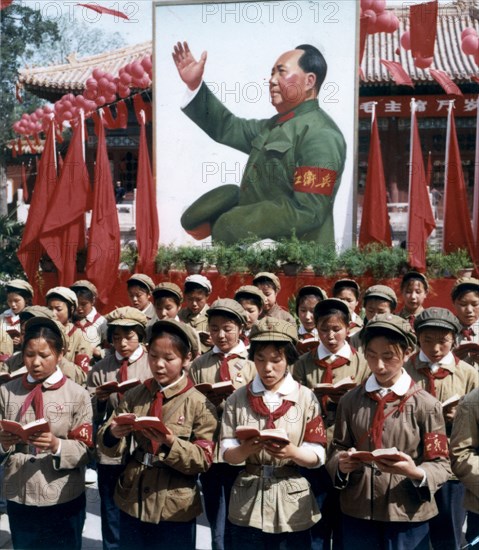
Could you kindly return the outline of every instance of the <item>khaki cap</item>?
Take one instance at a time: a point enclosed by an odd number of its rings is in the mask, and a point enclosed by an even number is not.
[[[298,340],[298,334],[296,326],[286,321],[270,317],[265,317],[252,326],[249,337],[250,341],[286,342],[289,342],[295,345]]]
[[[60,287],[54,287],[47,291],[46,296],[47,300],[55,295],[59,296],[68,302],[76,307],[78,306],[78,302],[76,294],[70,288],[64,287],[58,286]]]
[[[188,343],[189,348],[193,355],[198,352],[198,336],[195,330],[191,326],[173,319],[164,319],[156,322],[152,325],[150,341],[162,330],[179,335],[182,339]]]
[[[181,303],[183,299],[183,294],[179,286],[173,283],[169,282],[164,282],[155,286],[152,293],[155,298],[159,296],[167,294],[171,294],[177,297]]]
[[[256,283],[257,280],[263,278],[267,279],[272,282],[275,287],[275,288],[278,293],[281,289],[280,281],[278,277],[273,273],[267,272],[260,272],[255,275],[253,280],[253,284],[257,284]]]
[[[314,309],[314,313],[315,323],[318,318],[328,314],[332,310],[337,310],[341,311],[346,315],[348,324],[351,318],[350,310],[348,305],[345,301],[335,298],[329,298],[324,300],[317,303]]]
[[[187,283],[192,283],[200,286],[204,288],[209,292],[207,293],[211,293],[212,289],[212,285],[208,278],[202,275],[198,274],[194,274],[187,277],[186,278],[184,283],[186,288]]]
[[[364,329],[364,336],[373,333],[379,329],[386,329],[402,336],[410,347],[415,347],[417,343],[417,339],[408,320],[390,313],[383,314],[377,314],[370,320],[369,320]]]
[[[147,323],[147,318],[142,312],[135,308],[129,306],[125,306],[116,309],[106,315],[106,320],[108,325],[115,326],[133,326],[137,325],[144,329]]]
[[[374,285],[366,289],[363,296],[363,301],[369,298],[377,298],[389,301],[392,305],[393,311],[397,305],[397,297],[393,289],[385,285]]]
[[[462,277],[457,280],[453,287],[451,291],[451,297],[453,301],[461,294],[468,291],[479,291],[479,280],[475,278],[470,277]]]
[[[297,293],[296,298],[297,302],[302,296],[312,294],[317,296],[321,298],[321,300],[325,300],[328,298],[327,294],[321,287],[313,285],[308,285],[301,287]]]
[[[237,302],[239,299],[246,298],[252,296],[260,299],[263,306],[266,302],[266,297],[260,289],[253,285],[245,285],[238,288],[235,293],[234,298]]]
[[[416,279],[420,280],[423,284],[426,290],[426,292],[429,288],[429,283],[427,277],[423,274],[417,271],[408,271],[403,277],[401,283],[401,288],[409,281],[412,279]]]
[[[446,329],[451,331],[456,334],[461,331],[462,327],[456,316],[449,310],[445,308],[432,307],[424,310],[415,318],[414,325],[416,332],[426,327]]]
[[[77,280],[69,287],[73,290],[82,288],[86,288],[88,290],[96,297],[98,294],[97,288],[94,284],[87,280]]]
[[[228,298],[220,298],[215,301],[206,312],[208,319],[212,316],[219,313],[226,313],[232,316],[238,320],[240,324],[245,324],[248,318],[247,314],[243,307],[235,300]]]
[[[354,288],[358,293],[359,295],[360,291],[360,287],[356,280],[354,280],[349,278],[344,278],[337,280],[334,284],[332,290],[333,295],[337,292],[338,292],[344,288]]]
[[[55,315],[53,311],[44,306],[34,305],[32,306],[28,306],[21,311],[19,315],[21,322],[26,321],[33,317],[38,317],[51,319],[55,319]]]
[[[40,326],[52,329],[56,333],[61,336],[63,344],[63,349],[66,350],[67,348],[67,342],[64,327],[57,320],[40,316],[36,316],[38,317],[33,317],[27,320],[25,324],[25,337],[27,336],[29,331],[36,326]]]
[[[155,285],[152,279],[148,275],[139,273],[131,276],[127,281],[127,287],[133,286],[139,284],[139,285],[147,288],[150,294],[154,290]]]
[[[19,279],[16,279],[8,281],[5,284],[7,293],[12,291],[19,290],[27,291],[33,298],[34,294],[33,287],[26,281]]]

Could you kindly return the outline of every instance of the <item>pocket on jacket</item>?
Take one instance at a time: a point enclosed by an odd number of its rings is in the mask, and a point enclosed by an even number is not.
[[[261,510],[261,494],[259,494],[259,488],[260,478],[257,476],[240,473],[236,479],[233,485],[230,497],[229,508],[230,509],[229,514],[230,518],[244,522],[245,518],[249,518],[253,513],[256,500],[259,500],[259,510]]]
[[[163,510],[161,515],[163,521],[185,521],[185,516],[190,516],[189,511],[193,517],[201,513],[201,505],[198,488],[197,490],[196,484],[194,487],[185,487],[173,489],[169,489],[165,501]]]

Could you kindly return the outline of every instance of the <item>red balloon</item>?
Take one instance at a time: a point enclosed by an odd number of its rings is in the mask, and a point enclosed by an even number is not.
[[[424,69],[429,68],[433,61],[433,57],[425,58],[421,57],[417,57],[415,58],[414,59],[414,63],[417,68]]]
[[[105,77],[103,77],[98,80],[98,87],[101,92],[102,90],[102,92],[106,90],[109,83],[110,81]]]
[[[143,67],[139,61],[134,61],[136,62],[133,62],[131,67],[131,71],[130,71],[134,79],[135,78],[142,78],[142,75],[143,77],[145,71]]]
[[[409,31],[405,31],[401,36],[400,41],[402,47],[406,50],[410,50],[411,48],[410,37],[410,33]]]
[[[123,72],[120,77],[120,81],[123,85],[128,86],[132,81],[132,77],[129,73],[125,72]]]
[[[152,63],[151,56],[146,56],[141,60],[141,64],[145,70],[146,71],[148,72],[151,71],[152,67]]]
[[[389,30],[385,32],[394,33],[397,29],[398,31],[400,23],[397,16],[393,14],[391,14],[389,26]]]
[[[393,14],[385,10],[381,14],[377,15],[376,24],[376,28],[377,32],[390,32],[388,31],[390,24],[390,19],[392,15]]]
[[[375,0],[361,0],[361,2],[360,4],[362,9],[365,10],[372,9],[373,1]]]
[[[372,32],[369,29],[371,29],[374,24],[375,26],[377,18],[377,15],[375,11],[371,9],[369,9],[364,11],[364,16],[366,16],[369,18],[368,22],[368,32]]]
[[[120,84],[118,87],[118,93],[121,98],[125,98],[129,96],[130,94],[130,89],[128,86],[124,86]]]
[[[115,102],[116,100],[116,94],[109,94],[105,96],[105,103],[109,104]]]
[[[92,71],[92,75],[97,81],[105,75],[105,71],[102,70],[98,68],[96,68]]]
[[[65,100],[63,103],[63,108],[66,112],[66,110],[71,110],[72,106],[73,106],[73,102],[69,100]]]
[[[113,82],[109,82],[106,88],[106,92],[111,95],[115,95],[117,90],[117,85]]]
[[[48,114],[53,112],[53,109],[49,106],[47,105],[43,108],[44,114]]]
[[[479,45],[479,39],[477,35],[469,34],[462,40],[462,48],[463,52],[467,55],[474,55],[478,49]]]
[[[478,65],[479,67],[479,50],[475,52],[474,56],[474,60],[477,66]]]
[[[64,95],[62,99],[67,100],[71,102],[74,102],[75,98],[75,95],[71,93]]]
[[[91,77],[87,79],[85,85],[87,89],[97,89],[98,85],[98,81],[95,79]]]
[[[110,81],[113,81],[114,77],[112,73],[106,72],[104,76],[104,78],[105,78]]]
[[[69,110],[65,111],[64,110],[63,117],[66,120],[70,120],[72,117],[72,112]]]
[[[385,10],[386,6],[386,0],[373,0],[373,2],[371,8],[375,11],[378,16],[380,14]]]
[[[106,101],[104,96],[98,96],[95,101],[95,102],[97,106],[101,106],[105,104]]]
[[[93,100],[97,98],[98,92],[96,89],[94,90],[90,88],[91,89],[86,89],[84,92],[84,97],[90,100]]]
[[[477,32],[474,28],[470,27],[464,29],[461,34],[461,40],[464,40],[465,37],[469,35],[476,35],[477,37]]]

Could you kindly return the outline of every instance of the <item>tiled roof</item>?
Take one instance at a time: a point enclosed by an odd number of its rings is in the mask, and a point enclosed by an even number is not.
[[[99,68],[116,76],[120,68],[133,61],[152,53],[152,41],[143,43],[79,59],[73,54],[69,56],[69,63],[44,67],[25,68],[19,71],[18,84],[38,96],[48,99],[58,99],[63,95],[70,92],[79,93],[84,89],[85,83],[95,68]]]
[[[410,76],[413,82],[426,84],[435,81],[430,75],[428,69],[424,70],[415,67],[411,53],[400,46],[400,37],[409,26],[409,18],[406,10],[400,12],[396,10],[400,23],[399,29],[393,33],[381,33],[368,35],[365,52],[361,66],[364,78],[360,83],[361,87],[369,87],[377,85],[394,84],[393,80],[386,68],[380,63],[381,59],[399,62]],[[464,54],[461,48],[461,32],[467,27],[473,27],[479,32],[479,21],[455,10],[440,10],[438,18],[438,24],[434,58],[431,68],[445,71],[456,83],[470,82],[471,76],[479,76],[479,70],[472,57]],[[395,53],[399,47],[399,55]]]

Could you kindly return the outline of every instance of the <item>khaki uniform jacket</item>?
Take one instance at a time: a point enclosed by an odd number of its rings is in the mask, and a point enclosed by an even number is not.
[[[68,322],[65,327],[65,333],[67,344],[67,348],[64,354],[65,358],[71,362],[75,362],[75,358],[78,354],[82,355],[86,355],[91,359],[93,352],[93,348],[92,343],[85,338],[81,330],[76,328],[72,322]]]
[[[438,434],[446,436],[441,404],[425,391],[415,386],[409,392],[417,391],[406,402],[401,412],[397,411],[388,417],[390,410],[397,407],[398,401],[386,404],[382,443],[383,448],[395,447],[412,457],[415,463],[426,472],[426,486],[419,488],[415,487],[411,480],[402,475],[382,473],[376,476],[372,468],[364,466],[360,469],[350,473],[349,478],[345,485],[340,483],[336,476],[338,469],[338,454],[353,447],[359,450],[374,450],[368,436],[377,403],[369,397],[363,385],[348,392],[339,402],[333,440],[326,466],[336,486],[342,490],[340,496],[341,509],[344,514],[366,520],[412,522],[426,521],[438,514],[434,494],[449,478],[451,473],[449,459],[443,456],[430,460],[425,460],[425,435],[430,434]]]
[[[317,356],[317,348],[302,355],[294,365],[292,371],[293,378],[308,388],[313,389],[316,384],[322,383],[325,369],[315,364]],[[333,384],[351,375],[357,384],[363,383],[370,376],[370,371],[366,361],[362,355],[354,353],[349,364],[333,369]],[[334,425],[336,417],[337,403],[329,401],[327,406],[327,410],[323,410],[321,402],[321,411],[327,432],[328,446],[331,442],[333,437]]]
[[[276,477],[266,478],[243,470],[239,474],[233,486],[230,499],[229,520],[236,525],[253,527],[268,533],[280,533],[304,530],[309,528],[320,519],[321,514],[307,480],[301,476],[298,470],[287,477]],[[284,416],[275,421],[275,427],[285,429],[293,445],[300,446],[304,441],[308,423],[319,417],[319,404],[312,391],[298,384],[296,391],[288,394],[287,399],[295,403]],[[221,427],[221,439],[234,438],[237,426],[252,426],[260,430],[265,428],[266,419],[253,412],[249,405],[247,395],[248,387],[242,387],[227,399]],[[246,458],[246,465],[271,465],[275,467],[296,466],[292,460],[282,460],[271,457],[265,450]]]
[[[6,331],[6,326],[4,323],[0,323],[0,355],[12,356],[14,349],[13,345],[13,341]]]
[[[479,485],[479,389],[475,389],[461,400],[456,413],[451,436],[451,454],[452,468],[454,473],[464,485],[466,489],[463,507],[479,515],[479,493],[478,489]]]
[[[193,328],[198,332],[209,332],[208,325],[208,318],[206,315],[206,311],[210,308],[206,304],[203,309],[198,313],[194,314],[186,307],[179,310],[178,315],[180,321],[191,326]],[[212,347],[202,344],[200,338],[200,350],[203,354],[209,351]]]
[[[58,457],[46,452],[37,453],[34,448],[26,444],[17,444],[13,452],[6,461],[4,487],[6,499],[22,504],[34,506],[50,506],[71,501],[84,492],[84,466],[89,462],[89,453],[86,444],[81,441],[67,438],[68,432],[84,424],[88,425],[91,431],[92,415],[90,399],[86,390],[67,378],[65,385],[57,389],[43,392],[44,418],[49,421],[51,432],[61,440],[61,451]],[[30,391],[22,386],[22,377],[0,386],[0,418],[19,421],[20,409]],[[30,405],[20,423],[25,424],[36,419],[34,411]],[[52,517],[53,522],[60,519]]]
[[[261,316],[261,318],[267,317],[271,317],[286,321],[296,325],[296,322],[294,318],[288,311],[277,304],[274,304],[268,312]]]
[[[218,428],[218,421],[214,408],[200,392],[192,388],[183,394],[177,395],[186,387],[187,381],[186,377],[175,386],[164,391],[162,418],[169,429],[177,436],[171,448],[161,447],[158,455],[159,461],[155,466],[149,467],[143,465],[132,456],[127,457],[127,466],[118,481],[115,493],[115,502],[122,511],[145,522],[156,523],[163,521],[189,521],[201,514],[202,510],[199,490],[196,479],[197,474],[207,471],[211,463],[214,436]],[[118,414],[128,412],[134,413],[138,416],[147,416],[158,386],[154,383],[153,393],[144,384],[126,392],[124,398],[110,419],[101,429],[98,435],[98,441],[101,453],[113,457],[120,457],[131,448],[130,438],[124,438],[109,448],[105,443],[105,434],[113,418]],[[142,451],[149,451],[150,441],[139,432],[133,432],[133,443]],[[110,439],[116,440],[110,434]]]
[[[86,384],[87,375],[81,367],[69,361],[63,356],[58,365],[66,377],[72,380],[76,383],[82,386]],[[7,371],[11,373],[23,367],[24,365],[22,352],[17,352],[8,359],[5,363],[7,367]]]

